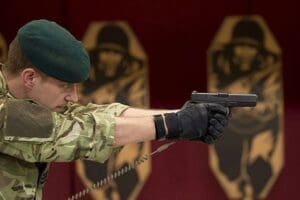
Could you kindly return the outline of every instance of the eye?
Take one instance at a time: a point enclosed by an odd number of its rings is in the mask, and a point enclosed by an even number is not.
[[[70,84],[68,83],[61,83],[59,86],[61,87],[59,88],[66,89],[70,88]]]
[[[65,92],[70,92],[74,90],[74,86],[76,91],[76,84],[72,83],[65,83],[61,85],[62,90]]]
[[[71,84],[65,84],[64,87],[66,88],[70,88],[71,86]]]

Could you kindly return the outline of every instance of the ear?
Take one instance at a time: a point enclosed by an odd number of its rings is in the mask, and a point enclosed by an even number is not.
[[[25,68],[21,73],[22,82],[24,83],[25,87],[29,88],[27,89],[32,89],[35,85],[39,77],[39,75],[37,71],[35,69],[31,68]]]

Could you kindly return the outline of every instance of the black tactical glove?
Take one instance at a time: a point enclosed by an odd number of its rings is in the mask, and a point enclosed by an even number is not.
[[[209,104],[208,107],[207,107],[209,111],[208,118],[209,119],[207,132],[205,135],[198,138],[195,138],[195,140],[199,140],[209,144],[211,144],[213,143],[224,135],[224,130],[228,123],[229,113],[230,112],[229,109],[222,106],[218,104]]]
[[[196,104],[192,103],[186,103],[181,110],[176,113],[167,113],[163,115],[156,115],[154,118],[156,130],[156,138],[159,139],[163,138],[172,139],[178,139],[199,140],[210,144],[212,143],[223,135],[224,128],[227,124],[228,118],[228,109],[223,106],[218,104],[206,103],[200,103]]]

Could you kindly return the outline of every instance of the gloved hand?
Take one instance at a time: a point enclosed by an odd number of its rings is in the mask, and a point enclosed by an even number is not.
[[[199,140],[204,142],[210,144],[214,142],[218,139],[223,136],[224,129],[227,124],[228,120],[228,108],[218,104],[208,103],[186,103],[181,110],[176,113],[165,113],[164,118],[167,131],[165,138],[170,139],[174,139],[178,138],[192,140]]]
[[[228,120],[228,109],[223,106],[219,104],[205,103],[206,104],[197,103],[199,104],[187,103],[177,114],[180,123],[182,127],[182,132],[180,135],[181,138],[192,140],[199,140],[210,144],[218,139],[223,136],[224,129],[227,124]]]
[[[212,143],[224,136],[224,130],[228,123],[228,120],[230,112],[229,108],[226,108],[219,104],[206,104],[206,105],[208,112],[208,126],[206,134],[200,137],[193,139],[194,140],[199,140],[208,144],[212,144]]]

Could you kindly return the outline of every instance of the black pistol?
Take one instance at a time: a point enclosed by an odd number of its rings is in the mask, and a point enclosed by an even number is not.
[[[257,102],[257,95],[255,94],[239,94],[219,93],[199,93],[195,91],[193,91],[191,95],[191,102],[198,103],[215,103],[220,104],[226,107],[255,107]]]

